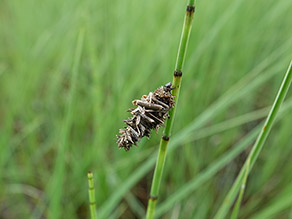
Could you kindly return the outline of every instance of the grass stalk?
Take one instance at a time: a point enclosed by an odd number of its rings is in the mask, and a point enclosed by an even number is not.
[[[243,181],[240,188],[240,192],[239,194],[233,210],[231,215],[231,219],[236,219],[238,216],[239,211],[241,203],[243,196],[246,186],[247,179],[250,165],[250,159],[247,160],[247,165],[244,175]]]
[[[89,201],[90,211],[91,219],[97,219],[96,208],[95,192],[94,183],[93,174],[92,172],[88,172],[88,185],[89,185],[88,189],[89,197]]]
[[[255,143],[246,161],[234,183],[232,187],[228,193],[224,201],[215,216],[216,219],[226,218],[226,215],[233,202],[235,199],[238,192],[247,179],[248,175],[252,168],[265,142],[265,141],[269,134],[275,119],[287,93],[289,89],[292,79],[292,71],[291,64],[292,66],[292,61],[291,61],[274,102],[272,107],[267,118]],[[239,196],[239,201],[238,199],[239,204],[242,197]],[[234,214],[236,217],[236,212],[236,208]],[[241,195],[243,197],[243,190]],[[244,176],[246,172],[246,177]]]
[[[167,150],[168,145],[176,109],[178,101],[181,84],[183,67],[186,53],[190,34],[191,30],[192,24],[195,8],[195,0],[189,0],[187,6],[181,37],[175,67],[172,84],[174,88],[172,91],[172,95],[174,95],[175,104],[174,108],[170,112],[170,118],[166,122],[166,126],[162,137],[160,143],[159,150],[153,177],[151,188],[151,192],[150,197],[148,203],[146,218],[150,219],[154,218],[154,216],[160,185],[161,180],[164,167]]]
[[[73,123],[74,117],[73,108],[74,110],[76,96],[76,92],[78,81],[78,76],[83,47],[84,37],[85,34],[83,29],[81,29],[78,34],[77,43],[74,56],[72,70],[72,75],[70,81],[70,85],[71,87],[69,91],[68,102],[66,109],[66,113],[61,131],[61,139],[55,163],[54,172],[52,177],[52,180],[48,186],[47,192],[50,199],[49,215],[48,218],[52,219],[60,218],[62,210],[62,202],[63,188],[66,175],[65,164],[65,159],[67,151],[69,146],[70,136],[70,131]]]
[[[237,102],[242,99],[244,95],[249,95],[259,86],[263,84],[268,80],[273,77],[280,67],[281,62],[272,66],[265,72],[262,71],[269,66],[268,64],[272,62],[271,59],[272,54],[264,59],[261,63],[254,68],[244,77],[235,84],[222,96],[210,106],[201,114],[195,119],[185,128],[175,135],[172,139],[168,148],[169,151],[172,151],[179,147],[182,140],[186,141],[191,135],[196,136],[198,132],[196,130],[201,130],[203,126],[207,124],[207,122],[212,120],[213,118],[233,104]],[[130,176],[113,194],[101,207],[98,212],[99,217],[105,217],[109,215],[114,209],[122,199],[129,190],[144,176],[148,173],[155,164],[157,152],[151,156],[140,166]],[[287,47],[291,44],[286,43],[285,46]],[[279,49],[275,54],[280,53]],[[254,78],[255,75],[259,75],[258,77]]]
[[[193,194],[193,192],[197,190],[209,180],[220,170],[233,160],[241,153],[248,148],[248,147],[256,138],[263,124],[263,123],[257,126],[251,131],[227,152],[214,161],[209,166],[199,173],[191,180],[168,197],[164,202],[160,204],[156,211],[156,217],[159,217],[173,207],[177,203],[188,197]],[[277,120],[278,122],[284,116],[292,109],[291,98],[290,98],[289,102],[282,106],[279,113]],[[250,116],[250,113],[246,114]],[[222,123],[226,124],[225,122]],[[228,129],[228,124],[227,127]]]

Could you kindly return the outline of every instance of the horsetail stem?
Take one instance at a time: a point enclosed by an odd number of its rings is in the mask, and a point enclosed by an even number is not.
[[[95,192],[93,176],[93,173],[92,172],[88,172],[88,185],[89,185],[88,189],[89,197],[89,201],[90,211],[91,219],[97,219],[96,210],[96,209]]]
[[[154,216],[160,185],[161,180],[166,156],[167,148],[169,140],[171,133],[172,126],[176,108],[178,101],[181,84],[183,67],[186,53],[190,34],[191,30],[192,24],[195,8],[195,0],[189,0],[187,6],[184,21],[180,42],[176,61],[175,68],[172,85],[174,89],[172,90],[172,94],[176,103],[170,112],[170,118],[166,122],[166,124],[163,135],[160,142],[159,150],[153,177],[151,188],[151,192],[150,197],[148,203],[146,218],[150,219],[154,218]]]

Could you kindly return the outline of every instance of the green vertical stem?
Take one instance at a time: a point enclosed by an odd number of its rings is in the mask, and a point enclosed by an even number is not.
[[[150,197],[148,203],[146,218],[150,219],[154,218],[154,216],[160,185],[161,180],[166,156],[167,148],[169,141],[172,126],[176,108],[178,101],[181,84],[182,76],[182,71],[188,44],[190,34],[191,30],[193,17],[195,9],[195,5],[194,0],[189,0],[188,3],[184,20],[184,23],[178,51],[172,85],[174,89],[172,91],[172,95],[174,95],[175,104],[174,108],[170,112],[170,118],[167,120],[163,135],[160,142],[159,150],[157,159],[151,188],[151,192]]]
[[[250,161],[250,159],[247,160],[247,165],[245,171],[244,178],[242,184],[240,188],[240,192],[239,194],[233,210],[231,215],[231,219],[237,219],[241,203],[243,196],[246,186],[247,179],[249,171]]]
[[[89,201],[90,211],[91,219],[97,219],[96,211],[96,207],[95,192],[93,176],[93,173],[92,172],[88,172],[88,185],[89,185],[88,189],[89,197]]]
[[[226,218],[228,211],[236,197],[240,189],[241,185],[243,185],[247,179],[248,175],[257,159],[258,156],[272,127],[274,121],[279,111],[280,107],[283,102],[286,95],[289,89],[292,79],[292,71],[291,64],[292,66],[292,61],[291,61],[287,71],[280,87],[277,95],[268,116],[262,129],[249,155],[245,163],[227,195],[224,201],[216,214],[214,218],[217,219],[222,219]],[[245,172],[247,175],[245,178]]]

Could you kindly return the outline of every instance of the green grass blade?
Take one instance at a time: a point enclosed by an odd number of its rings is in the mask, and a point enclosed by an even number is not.
[[[290,209],[291,211],[292,201],[292,197],[291,195],[292,191],[292,187],[291,182],[287,187],[274,198],[271,200],[270,201],[266,208],[260,211],[255,213],[256,214],[251,217],[253,219],[259,219],[266,218],[264,219],[273,218],[281,218],[280,214],[286,209]]]
[[[246,170],[249,166],[248,164],[250,163],[250,167],[248,171],[250,171],[252,168],[260,152],[269,133],[282,103],[289,89],[291,83],[292,77],[292,71],[291,67],[292,63],[291,61],[290,64],[277,95],[271,110],[261,131],[254,145],[252,150],[249,155],[246,162],[240,172],[237,178],[218,211],[215,216],[216,219],[226,218],[227,213],[233,202],[244,180],[244,174]]]
[[[253,69],[242,79],[238,83],[233,86],[219,99],[209,107],[186,127],[178,133],[173,136],[172,140],[169,144],[169,152],[177,148],[182,140],[186,140],[197,130],[203,126],[209,121],[221,112],[233,104],[240,100],[241,97],[248,94],[254,90],[258,86],[264,83],[273,76],[274,76],[276,71],[280,69],[280,66],[277,65],[269,68],[264,73],[263,70],[269,66],[266,61],[269,57],[263,60],[260,64]],[[108,216],[116,206],[122,198],[129,190],[136,183],[144,176],[149,172],[154,164],[156,159],[157,153],[152,156],[134,171],[121,186],[119,186],[117,190],[113,192],[109,199],[103,204],[99,210],[98,215],[102,215],[104,217]],[[260,75],[254,80],[253,75]],[[285,45],[289,44],[286,41]]]
[[[95,196],[98,218],[102,212],[105,218],[144,218],[157,154],[159,135],[154,133],[149,140],[143,139],[138,147],[127,153],[116,150],[115,135],[128,115],[123,111],[130,107],[131,100],[171,80],[182,29],[184,9],[188,1],[144,1],[142,6],[140,1],[97,1],[93,0],[79,1],[64,0],[30,1],[9,0],[0,2],[0,136],[0,218],[46,218],[58,216],[62,218],[90,218],[86,176],[89,169],[94,169],[94,179],[97,192]],[[292,51],[291,25],[292,15],[291,10],[292,2],[285,0],[274,1],[270,0],[219,0],[216,5],[210,0],[196,2],[197,9],[183,69],[182,87],[163,173],[155,215],[164,218],[208,218],[213,217],[242,167],[241,162],[250,147],[214,174],[209,172],[212,165],[231,151],[241,141],[268,115],[273,98],[276,93]],[[290,190],[286,189],[291,185],[291,129],[292,117],[290,108],[284,119],[280,120],[270,133],[265,147],[251,173],[238,215],[239,218],[288,218],[291,214]],[[73,70],[76,60],[77,39],[80,28],[85,30],[73,102],[69,107]],[[186,186],[190,188],[160,215],[160,208]],[[67,135],[64,131],[69,108],[72,112]],[[199,186],[195,185],[205,171],[211,174]]]
[[[250,165],[250,160],[247,160],[247,166],[245,171],[243,180],[242,184],[240,188],[240,192],[239,194],[233,210],[231,215],[231,219],[236,219],[238,216],[239,211],[241,203],[243,196],[246,186],[247,179]]]
[[[192,192],[197,189],[213,176],[221,169],[230,162],[244,150],[247,148],[256,137],[260,129],[261,128],[257,127],[242,140],[236,145],[235,145],[233,149],[223,155],[211,164],[210,164],[208,168],[207,168],[186,184],[176,192],[170,196],[168,197],[166,201],[159,205],[156,216],[158,217],[173,207],[173,205],[189,195]]]
[[[52,179],[51,183],[48,189],[48,194],[50,198],[50,205],[49,218],[55,219],[60,217],[61,213],[62,205],[61,201],[62,193],[62,189],[64,185],[65,174],[65,157],[68,146],[69,135],[71,126],[72,126],[74,101],[77,83],[77,79],[82,50],[83,44],[84,35],[84,31],[82,29],[78,35],[77,43],[76,48],[72,70],[72,75],[70,83],[71,87],[69,93],[69,97],[67,109],[65,118],[64,123],[62,129],[62,137],[59,148],[58,155],[56,158],[56,162]]]
[[[181,188],[166,199],[163,203],[158,206],[156,216],[158,217],[160,216],[172,208],[175,203],[180,202],[184,198],[188,196],[200,186],[212,177],[221,169],[225,166],[249,146],[259,133],[261,125],[260,125],[255,128],[237,144],[231,150],[224,154],[219,158],[211,164],[204,170],[196,176],[189,182]],[[281,109],[279,115],[278,120],[289,110],[292,108],[292,100],[289,100],[289,102],[285,103]],[[255,114],[259,113],[261,114],[267,112],[267,108],[256,111]],[[241,119],[246,117],[241,115],[238,120],[243,122],[237,125],[242,125],[244,120]],[[220,124],[218,131],[223,131]],[[227,124],[226,127],[227,129],[228,127],[227,121],[222,124]],[[232,124],[235,119],[231,119],[230,121]],[[251,113],[246,114],[251,116]],[[214,125],[214,128],[216,128],[217,125]],[[215,130],[214,130],[213,134],[215,134]],[[200,133],[198,137],[201,137]],[[195,137],[193,138],[197,140],[200,138],[196,139]]]

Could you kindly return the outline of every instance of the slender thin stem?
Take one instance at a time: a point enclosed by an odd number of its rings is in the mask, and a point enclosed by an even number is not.
[[[274,121],[277,115],[281,105],[282,104],[287,93],[292,80],[292,61],[291,61],[288,69],[283,80],[280,88],[268,116],[262,129],[249,155],[236,180],[233,185],[215,216],[215,219],[220,219],[225,218],[228,211],[236,197],[241,186],[246,181],[245,176],[246,171],[247,175],[251,170],[253,166],[256,161],[259,154],[272,127]]]
[[[89,189],[88,187],[89,199],[90,211],[91,219],[97,219],[96,209],[95,192],[93,176],[94,175],[90,172],[88,172],[88,181]]]
[[[195,9],[195,5],[194,0],[189,0],[186,11],[182,33],[179,46],[175,68],[172,85],[173,85],[172,95],[174,95],[175,104],[174,108],[170,112],[170,118],[167,120],[163,135],[160,142],[159,150],[157,159],[151,188],[151,192],[148,204],[146,218],[150,219],[154,218],[154,216],[160,185],[161,180],[166,156],[167,148],[169,141],[170,136],[174,117],[176,108],[178,101],[181,84],[182,76],[182,71],[188,44],[190,34],[191,30],[193,17]]]
[[[231,219],[236,219],[238,216],[238,214],[240,207],[243,196],[246,186],[247,179],[250,165],[250,159],[248,159],[243,181],[241,186],[240,188],[240,192],[238,196],[237,200],[231,215]]]

